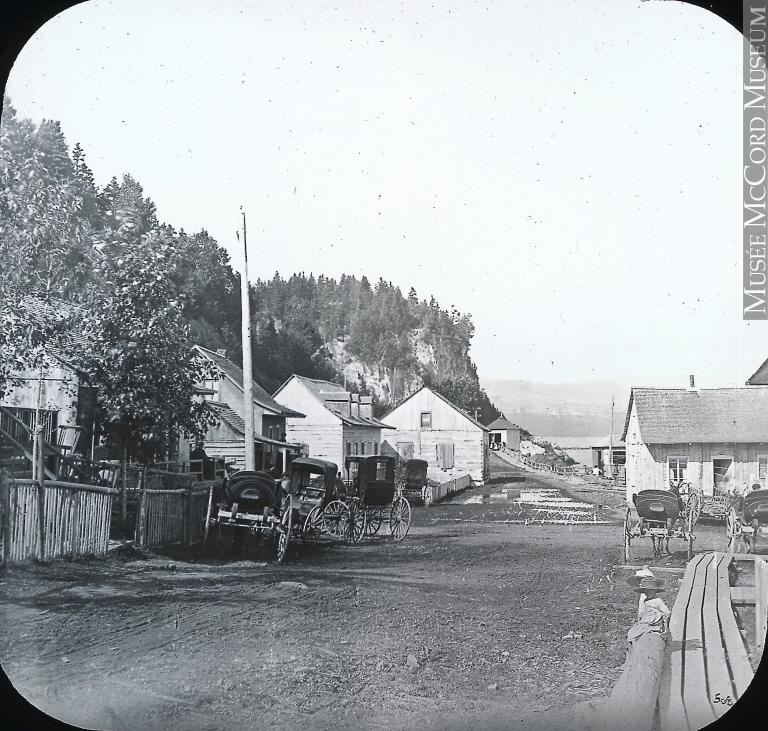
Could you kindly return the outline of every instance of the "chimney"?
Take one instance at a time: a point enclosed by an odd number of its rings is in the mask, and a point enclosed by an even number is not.
[[[372,396],[360,396],[360,417],[373,418],[373,401]]]
[[[690,375],[689,378],[689,384],[688,391],[696,392],[699,390],[698,389],[695,385],[695,380],[694,375]]]

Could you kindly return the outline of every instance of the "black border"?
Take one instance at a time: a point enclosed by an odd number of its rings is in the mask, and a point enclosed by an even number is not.
[[[80,4],[87,0],[0,0],[0,87],[4,93],[12,65],[26,43],[47,21],[70,7]],[[768,718],[768,651],[763,656],[753,681],[746,693],[727,714],[706,728],[715,731],[757,729],[763,727]],[[49,716],[27,701],[14,687],[4,672],[0,672],[0,727],[1,731],[73,730],[77,728]],[[741,0],[723,0],[719,2],[706,2],[699,0],[681,0],[716,14],[742,33],[743,4]],[[588,0],[584,0],[585,11],[592,7]]]

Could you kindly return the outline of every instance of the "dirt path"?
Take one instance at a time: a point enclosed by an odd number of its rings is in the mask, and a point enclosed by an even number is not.
[[[381,536],[353,546],[324,541],[312,550],[295,547],[282,567],[275,564],[273,546],[258,547],[245,560],[232,558],[214,543],[203,558],[171,553],[155,558],[18,567],[0,574],[0,660],[18,691],[47,713],[78,726],[118,729],[227,729],[265,724],[277,729],[442,729],[510,727],[552,728],[552,714],[609,691],[624,660],[626,631],[634,619],[637,598],[615,566],[622,562],[621,524],[585,526],[518,525],[501,523],[510,508],[503,502],[463,505],[465,498],[489,491],[485,487],[456,498],[452,504],[415,509],[411,532],[401,544]],[[526,476],[526,486],[552,486],[545,477]],[[685,553],[676,553],[666,561],[683,566]],[[717,541],[722,530],[715,526],[705,541]]]

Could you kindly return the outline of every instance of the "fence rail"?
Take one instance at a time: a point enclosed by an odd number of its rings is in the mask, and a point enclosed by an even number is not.
[[[40,483],[30,479],[10,479],[5,475],[0,475],[0,531],[2,535],[2,559],[4,563],[16,563],[31,559],[45,560],[62,556],[105,555],[108,549],[112,499],[118,491],[110,488],[54,481]]]
[[[446,498],[449,495],[466,489],[470,486],[472,481],[470,475],[465,475],[463,476],[446,482],[432,488],[432,503],[436,502]]]

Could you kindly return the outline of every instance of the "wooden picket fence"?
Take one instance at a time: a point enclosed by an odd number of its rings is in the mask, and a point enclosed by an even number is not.
[[[208,483],[195,488],[169,490],[143,489],[139,496],[138,512],[135,535],[135,546],[145,548],[154,548],[178,544],[191,545],[202,540],[210,490],[212,486]]]
[[[46,560],[62,556],[78,557],[87,555],[104,556],[108,550],[112,500],[117,490],[103,487],[56,481],[39,482],[28,479],[12,479],[0,474],[0,531],[2,535],[2,559],[4,563],[16,563],[31,559]]]

